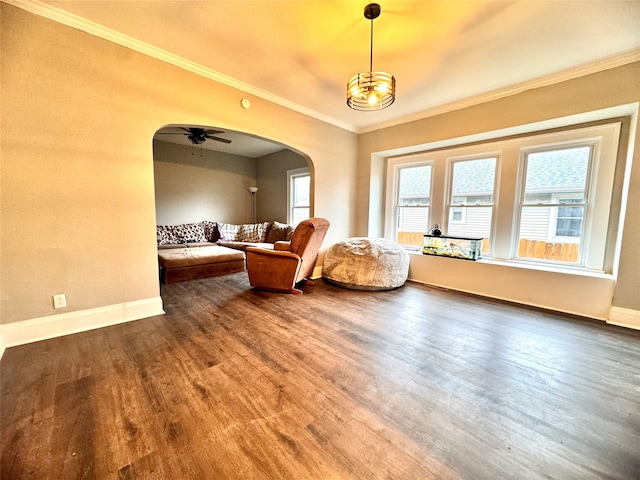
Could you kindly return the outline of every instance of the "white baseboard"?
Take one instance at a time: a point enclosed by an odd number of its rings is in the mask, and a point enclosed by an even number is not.
[[[612,306],[609,315],[608,323],[619,326],[640,330],[640,311],[636,310]]]
[[[164,314],[161,297],[146,299],[73,312],[65,313],[0,325],[0,352],[4,352],[5,348],[100,328],[158,315]]]

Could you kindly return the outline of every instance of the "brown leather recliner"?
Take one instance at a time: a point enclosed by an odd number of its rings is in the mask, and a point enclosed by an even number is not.
[[[300,222],[294,231],[290,242],[279,241],[274,244],[274,250],[270,250],[253,247],[248,247],[246,251],[247,268],[250,284],[255,288],[274,291],[293,293],[303,293],[295,286],[303,281],[312,282],[308,279],[311,275],[315,266],[320,247],[330,225],[326,219],[314,217]]]

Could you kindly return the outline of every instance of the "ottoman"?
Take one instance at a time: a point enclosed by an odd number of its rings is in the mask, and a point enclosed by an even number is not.
[[[355,237],[334,244],[326,251],[323,266],[323,277],[333,283],[346,288],[360,290],[388,290],[402,286],[407,281],[409,265],[409,256],[406,250],[396,242],[384,238],[362,237]]]
[[[158,256],[161,273],[161,282],[168,283],[194,279],[245,271],[245,255],[242,251],[216,245],[200,247],[159,250]]]

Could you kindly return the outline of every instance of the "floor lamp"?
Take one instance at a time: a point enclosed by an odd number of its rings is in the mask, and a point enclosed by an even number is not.
[[[251,212],[252,223],[256,223],[256,202],[255,197],[257,190],[258,192],[258,187],[252,186],[254,187],[248,187],[248,189],[251,194]]]

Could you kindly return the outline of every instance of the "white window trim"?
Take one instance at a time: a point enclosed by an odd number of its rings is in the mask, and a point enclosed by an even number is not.
[[[587,200],[589,210],[585,212],[584,228],[588,235],[583,235],[583,264],[578,269],[602,272],[605,258],[607,229],[621,124],[617,122],[551,133],[544,133],[507,140],[497,139],[489,143],[456,147],[449,149],[411,154],[387,159],[384,236],[391,239],[395,238],[395,205],[397,194],[397,170],[399,166],[417,166],[421,163],[432,162],[430,223],[448,224],[447,193],[451,183],[447,159],[460,159],[466,156],[478,158],[497,155],[496,173],[492,221],[491,254],[495,261],[525,263],[529,261],[518,257],[519,207],[523,190],[523,157],[527,149],[555,148],[575,144],[584,145],[586,141],[593,141],[593,164],[588,181],[590,194]],[[550,262],[534,262],[570,271],[577,269],[572,265],[566,266]]]
[[[287,170],[287,224],[293,224],[293,207],[294,209],[293,194],[294,194],[292,186],[293,179],[297,177],[310,176],[310,169],[307,167],[302,167],[302,168]],[[309,213],[311,216],[311,206],[310,204],[306,207],[309,208]],[[309,195],[310,203],[311,201],[311,192],[310,190]],[[310,189],[311,191],[311,184]]]

